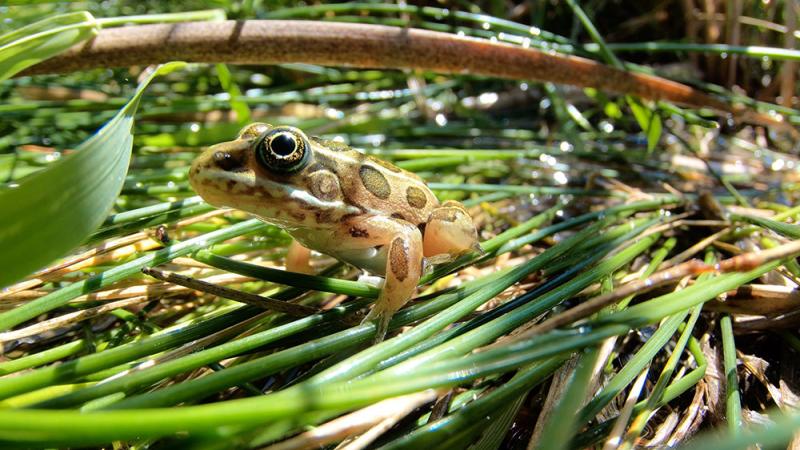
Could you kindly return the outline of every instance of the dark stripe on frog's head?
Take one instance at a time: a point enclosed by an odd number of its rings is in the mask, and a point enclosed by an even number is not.
[[[391,193],[391,188],[389,183],[385,176],[380,171],[374,167],[369,165],[362,165],[359,170],[359,176],[366,190],[375,196],[381,199],[388,199]]]
[[[406,193],[406,199],[409,205],[415,208],[420,209],[424,208],[427,202],[427,199],[424,191],[418,187],[412,186],[408,186]]]

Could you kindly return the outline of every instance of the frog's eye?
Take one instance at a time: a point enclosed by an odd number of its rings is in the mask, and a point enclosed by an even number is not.
[[[304,166],[307,160],[308,148],[308,144],[304,137],[289,129],[275,129],[264,133],[255,141],[255,150],[259,160],[265,167],[273,171],[280,172],[290,172],[298,170]]]

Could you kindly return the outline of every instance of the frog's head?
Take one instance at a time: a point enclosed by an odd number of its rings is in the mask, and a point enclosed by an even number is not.
[[[273,126],[262,123],[255,123],[244,127],[235,140],[214,145],[197,157],[189,170],[189,180],[195,191],[209,203],[218,206],[232,207],[252,213],[278,225],[291,225],[301,221],[302,212],[310,208],[326,208],[325,204],[317,204],[314,198],[308,198],[304,169],[312,158],[313,149],[306,135],[299,129],[287,126]]]

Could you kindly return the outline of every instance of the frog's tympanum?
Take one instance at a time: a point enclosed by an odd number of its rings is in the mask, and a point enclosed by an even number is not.
[[[293,244],[287,257],[287,270],[309,272],[309,248],[386,278],[379,297],[366,320],[378,319],[377,341],[384,337],[390,317],[413,296],[426,262],[437,264],[448,261],[473,250],[480,251],[475,228],[469,215],[459,202],[448,201],[441,204],[420,178],[391,164],[363,154],[342,143],[307,136],[298,128],[255,123],[244,128],[235,140],[212,146],[195,160],[190,169],[189,178],[194,190],[210,204],[243,210],[284,229],[301,245]]]

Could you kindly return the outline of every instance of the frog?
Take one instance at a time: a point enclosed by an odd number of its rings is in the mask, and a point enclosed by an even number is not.
[[[212,145],[195,158],[189,169],[189,181],[195,192],[211,205],[242,210],[284,230],[293,238],[286,257],[286,270],[310,274],[310,251],[315,250],[384,279],[378,297],[363,322],[376,322],[375,343],[385,339],[391,317],[412,298],[425,271],[433,265],[446,263],[472,252],[482,253],[475,224],[464,205],[454,200],[441,202],[419,176],[340,142],[306,135],[300,128],[256,122],[243,127],[234,140]]]

